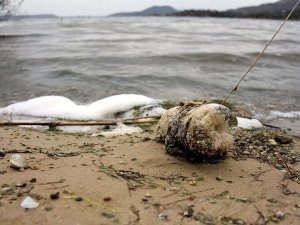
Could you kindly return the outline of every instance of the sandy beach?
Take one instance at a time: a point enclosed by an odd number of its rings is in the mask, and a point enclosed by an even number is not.
[[[270,165],[261,157],[254,157],[251,151],[245,151],[241,154],[241,145],[243,141],[238,142],[225,161],[216,164],[192,163],[180,158],[174,157],[165,153],[164,146],[155,141],[154,127],[150,127],[141,134],[135,134],[109,138],[99,137],[83,134],[70,134],[46,131],[42,131],[18,127],[0,127],[0,135],[1,145],[0,150],[4,157],[0,159],[0,182],[1,186],[0,205],[0,224],[6,225],[25,224],[55,224],[59,225],[72,224],[223,224],[298,224],[300,217],[300,184],[298,178],[300,166],[299,162],[291,164],[285,161],[281,163],[282,169],[279,164]],[[14,152],[25,156],[29,164],[29,168],[20,171],[9,167],[9,159]],[[296,159],[300,152],[299,141],[293,137],[293,143],[281,144],[277,142],[278,149],[291,149],[289,153]],[[29,195],[38,202],[39,206],[34,209],[24,209],[19,204]]]

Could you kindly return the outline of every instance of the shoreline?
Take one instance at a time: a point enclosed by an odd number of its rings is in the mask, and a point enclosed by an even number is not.
[[[239,146],[231,151],[226,159],[217,164],[193,164],[181,158],[173,157],[165,153],[164,147],[154,141],[154,127],[140,134],[127,135],[107,138],[81,134],[68,134],[59,132],[41,131],[18,127],[0,127],[1,152],[6,153],[4,158],[0,158],[0,177],[2,191],[0,197],[0,211],[1,223],[8,225],[13,224],[50,224],[68,224],[72,221],[82,224],[197,224],[231,224],[262,224],[267,221],[282,224],[297,224],[300,213],[300,195],[299,191],[300,183],[286,177],[288,173],[278,169],[266,163],[259,162],[249,149],[249,154]],[[10,168],[8,160],[13,153],[19,153],[25,156],[29,163],[30,168],[23,171],[18,171]],[[39,202],[38,208],[25,210],[19,205],[28,194]],[[294,142],[291,146],[293,154],[300,155],[300,140],[294,137]],[[287,164],[295,170],[300,171],[299,161],[293,165]],[[50,195],[59,192],[59,199],[51,200]],[[234,156],[238,152],[242,153],[244,158],[238,159]],[[290,148],[286,145],[278,145],[278,149]],[[9,187],[10,191],[3,193],[4,187]],[[259,140],[258,135],[252,135],[255,140]],[[245,133],[250,140],[251,134]],[[281,213],[285,216],[280,217]]]

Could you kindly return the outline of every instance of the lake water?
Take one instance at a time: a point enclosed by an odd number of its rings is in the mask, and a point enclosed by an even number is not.
[[[282,21],[272,20],[193,18],[167,18],[163,17],[135,18],[108,18],[29,19],[0,22],[0,107],[39,96],[52,95],[64,96],[80,104],[87,104],[108,96],[127,93],[145,95],[154,99],[211,98],[223,99],[268,41]],[[300,119],[300,22],[290,20],[272,44],[258,64],[242,84],[237,94],[230,101],[248,105],[258,117],[268,118],[275,117],[287,117]]]

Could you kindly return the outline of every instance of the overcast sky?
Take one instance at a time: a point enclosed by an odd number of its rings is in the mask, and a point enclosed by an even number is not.
[[[278,0],[24,0],[24,2],[21,9],[21,13],[30,14],[42,14],[47,13],[65,16],[90,15],[94,15],[103,16],[118,12],[139,11],[151,6],[156,5],[168,5],[172,6],[177,9],[215,9],[220,10],[260,4],[265,3],[271,2],[275,2]]]

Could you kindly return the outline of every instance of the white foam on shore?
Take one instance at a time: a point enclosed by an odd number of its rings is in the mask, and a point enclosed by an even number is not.
[[[251,119],[239,117],[237,117],[238,122],[238,126],[239,128],[248,129],[262,128],[263,126],[263,125],[259,120],[255,119]]]
[[[117,127],[114,129],[110,131],[108,131],[97,133],[92,134],[92,136],[99,136],[110,137],[119,136],[127,134],[140,133],[142,132],[142,129],[138,127],[127,125],[120,123],[118,123]]]
[[[142,95],[128,94],[118,95],[112,96],[99,100],[88,105],[78,105],[69,99],[65,97],[59,96],[44,96],[31,99],[27,101],[21,102],[16,103],[0,109],[0,113],[4,114],[21,115],[56,118],[72,120],[97,120],[101,119],[112,118],[115,113],[119,112],[126,111],[136,106],[146,105],[151,104],[158,103],[160,100],[153,99]]]
[[[279,118],[286,119],[299,119],[300,117],[300,111],[291,111],[287,112],[277,111],[271,111],[270,113],[266,115],[267,114],[257,114],[254,118],[266,120],[268,121],[276,119],[281,119]]]

